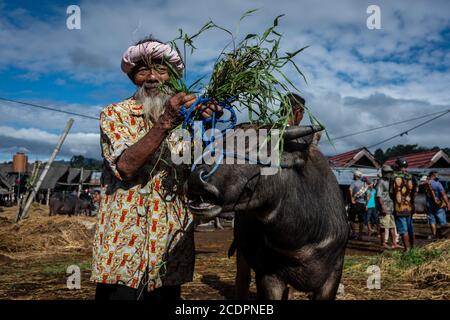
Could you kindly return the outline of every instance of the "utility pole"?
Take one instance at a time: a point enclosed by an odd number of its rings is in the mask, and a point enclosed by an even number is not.
[[[34,198],[42,183],[50,168],[50,167],[60,150],[64,141],[68,134],[73,124],[74,120],[70,118],[67,123],[65,128],[55,148],[39,178],[36,184],[31,186],[32,190],[31,194],[26,200],[25,206],[24,206],[23,210],[19,210],[16,217],[16,222],[18,222],[22,219],[26,217],[29,209]]]

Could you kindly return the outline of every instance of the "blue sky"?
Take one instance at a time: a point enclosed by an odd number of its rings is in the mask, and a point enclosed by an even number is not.
[[[163,40],[171,40],[176,36],[179,28],[191,33],[197,30],[210,18],[219,24],[231,29],[235,28],[242,12],[258,7],[258,12],[244,21],[240,28],[240,34],[260,32],[269,25],[277,14],[287,14],[280,22],[280,30],[283,34],[282,50],[289,51],[308,45],[312,46],[297,56],[296,61],[308,78],[308,85],[296,76],[292,70],[286,70],[299,87],[313,113],[324,122],[331,136],[338,136],[376,126],[450,108],[450,17],[450,2],[446,1],[266,1],[217,1],[213,0],[159,1],[0,1],[0,97],[32,102],[95,116],[107,104],[119,101],[133,94],[135,88],[120,69],[120,56],[129,45],[150,33]],[[21,150],[29,153],[30,160],[46,160],[69,116],[0,101],[0,161],[9,160],[15,152]],[[98,122],[87,119],[75,118],[75,124],[59,157],[68,158],[74,154],[82,154],[89,157],[100,158]],[[199,48],[188,61],[188,75],[192,78],[208,73],[214,60],[228,40],[223,33],[212,31],[201,36],[197,43]],[[427,146],[450,146],[450,116],[446,116],[410,134],[386,143],[382,149],[398,143],[416,143]],[[325,141],[320,144],[325,154],[333,154],[380,141],[417,124],[411,123],[337,141],[334,148]],[[72,4],[80,5],[81,13],[81,30],[68,30],[66,26],[66,8]],[[381,9],[381,30],[369,30],[366,26],[366,7],[376,3]]]

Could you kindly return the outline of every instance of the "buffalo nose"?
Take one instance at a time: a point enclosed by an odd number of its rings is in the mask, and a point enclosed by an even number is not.
[[[206,179],[205,176],[209,173],[208,166],[204,165],[200,165],[194,172],[192,172],[190,177],[188,181],[188,194],[196,195],[200,195],[209,194],[217,198],[220,198],[220,194],[218,188],[211,183],[210,178]]]
[[[205,177],[208,173],[208,168],[204,165],[200,165],[193,173],[192,171],[191,176],[189,180],[189,191],[191,192],[198,193],[196,192],[204,193],[206,188],[207,188],[208,183],[205,178]]]

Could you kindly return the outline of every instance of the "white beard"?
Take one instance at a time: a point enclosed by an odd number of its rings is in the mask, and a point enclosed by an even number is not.
[[[169,88],[165,87],[163,91],[159,94],[155,96],[149,95],[146,90],[144,86],[139,87],[134,95],[134,96],[143,106],[144,118],[148,121],[155,123],[164,112],[165,104],[171,97]]]

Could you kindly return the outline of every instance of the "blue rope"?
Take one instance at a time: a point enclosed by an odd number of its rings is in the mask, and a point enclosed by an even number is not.
[[[211,123],[211,128],[214,132],[217,123],[228,123],[228,126],[221,130],[222,135],[229,129],[235,128],[237,120],[236,114],[231,102],[235,97],[230,97],[230,98],[219,103],[223,110],[228,110],[231,116],[227,119],[217,119],[214,111],[211,118],[202,119],[202,138],[205,132],[205,128],[208,123]],[[200,104],[206,104],[213,100],[210,98],[203,95],[198,97],[194,103],[188,109],[183,105],[179,113],[183,116],[183,120],[182,129],[190,129],[192,138],[194,136],[194,128],[195,116],[194,109]],[[213,157],[214,149],[212,149],[212,143],[215,141],[212,132],[210,138],[206,143],[206,148],[204,154],[199,159],[195,160],[191,168],[191,172],[195,170],[196,165],[198,165],[203,158],[203,156],[209,152],[211,152]],[[215,165],[209,173],[203,176],[203,178],[207,178],[213,174],[218,168],[219,163],[223,160],[224,154],[222,149],[222,153],[219,157],[218,161],[215,161]]]

